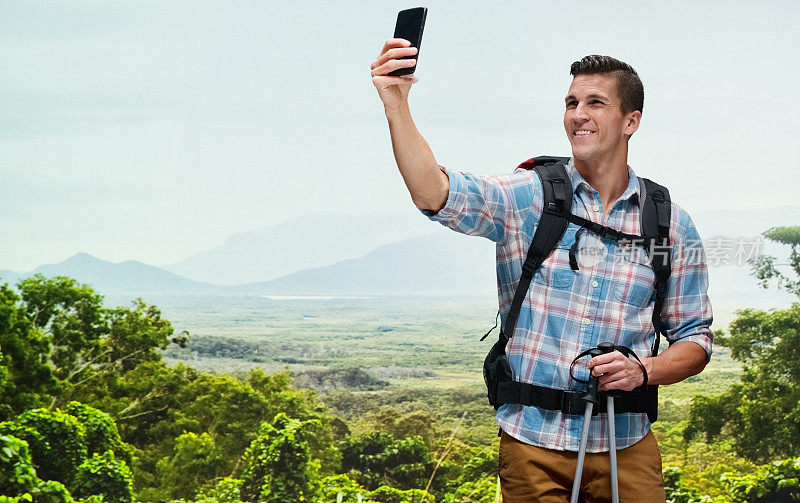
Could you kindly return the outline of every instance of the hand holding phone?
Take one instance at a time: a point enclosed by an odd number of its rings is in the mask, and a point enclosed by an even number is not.
[[[409,41],[411,46],[417,49],[414,66],[400,68],[389,73],[390,76],[397,76],[413,74],[416,68],[416,61],[418,61],[419,53],[427,12],[427,8],[423,7],[419,7],[400,11],[398,15],[394,34],[394,38],[404,39]],[[398,59],[409,59],[415,56],[404,56]]]
[[[377,59],[370,64],[372,80],[386,109],[396,110],[406,102],[411,85],[419,80],[413,75],[417,61],[416,57],[421,39],[427,9],[419,8],[399,12],[395,33],[407,36],[409,38],[395,37],[387,40],[384,45]]]

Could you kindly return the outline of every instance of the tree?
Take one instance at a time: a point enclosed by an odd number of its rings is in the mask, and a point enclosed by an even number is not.
[[[307,428],[310,434],[308,440],[312,457],[320,461],[321,474],[332,474],[340,467],[340,454],[334,444],[334,430],[341,432],[347,430],[347,426],[338,418],[330,414],[327,408],[318,397],[314,391],[308,389],[302,390],[296,389],[287,370],[267,375],[261,369],[252,369],[247,376],[246,383],[264,396],[269,406],[263,417],[273,417],[280,412],[284,412],[290,417],[303,421],[314,420],[307,423]]]
[[[230,477],[225,477],[217,481],[213,487],[201,489],[195,498],[195,503],[242,503],[240,497],[240,490],[243,480]]]
[[[122,373],[131,370],[144,361],[161,361],[160,351],[167,348],[174,329],[168,320],[162,318],[160,310],[155,306],[147,304],[140,298],[133,301],[131,308],[125,307],[118,307],[107,311],[109,326],[108,334],[104,339],[104,348],[108,353],[106,360],[109,365],[117,365]]]
[[[48,335],[53,347],[50,359],[57,376],[66,383],[77,386],[98,375],[114,371],[125,373],[145,361],[160,361],[160,351],[166,348],[173,330],[169,321],[163,319],[157,307],[147,304],[141,299],[134,300],[131,307],[103,308],[102,297],[87,285],[78,283],[72,278],[62,277],[46,278],[41,275],[19,281],[18,286],[22,295],[23,308],[35,326]]]
[[[300,420],[317,419],[307,425],[312,458],[321,460],[331,474],[339,465],[339,456],[333,444],[331,426],[335,420],[312,392],[294,390],[287,372],[267,375],[260,371],[252,371],[245,380],[223,374],[206,374],[181,364],[171,367],[160,361],[144,361],[125,373],[110,372],[84,390],[93,405],[106,411],[115,418],[122,438],[137,449],[137,462],[134,467],[134,487],[140,500],[153,501],[169,497],[158,489],[160,477],[156,466],[162,459],[174,457],[175,439],[184,433],[208,434],[213,441],[221,463],[217,473],[239,475],[241,471],[240,461],[245,450],[256,437],[263,417],[274,417],[278,412],[285,411]]]
[[[156,468],[160,483],[160,491],[169,498],[193,498],[199,487],[210,481],[215,479],[221,474],[222,459],[211,436],[205,432],[199,435],[190,432],[181,435],[175,440],[173,457],[166,457],[159,461]]]
[[[87,452],[88,455],[101,454],[111,450],[117,458],[129,466],[133,465],[134,460],[132,447],[122,441],[116,424],[109,414],[88,405],[73,401],[65,407],[64,412],[76,418],[84,426]]]
[[[435,503],[435,498],[429,493],[423,490],[419,489],[400,490],[389,486],[381,486],[369,493],[368,497],[370,501],[385,503],[414,503],[423,501],[431,503]]]
[[[800,458],[790,458],[760,467],[752,473],[741,475],[727,474],[722,476],[722,481],[730,493],[731,499],[734,503],[788,503],[800,501]]]
[[[40,481],[36,475],[29,451],[27,442],[11,435],[0,435],[0,492],[7,495],[15,495],[30,491],[37,487]]]
[[[100,350],[100,339],[107,330],[107,323],[103,316],[102,297],[87,285],[78,284],[74,279],[65,277],[45,278],[41,273],[33,277],[21,280],[17,285],[21,293],[22,301],[21,307],[36,329],[47,335],[53,347],[49,357],[58,378],[62,380],[68,379],[83,366],[83,362],[89,361],[95,357]]]
[[[700,493],[696,488],[688,486],[682,479],[683,473],[680,468],[672,466],[668,466],[663,469],[663,475],[666,498],[669,503],[692,503],[699,502],[700,498]]]
[[[731,386],[723,395],[696,400],[690,411],[691,429],[687,430],[687,438],[702,430],[709,439],[720,433],[725,425],[739,455],[752,461],[762,462],[790,456],[800,451],[800,340],[800,304],[795,303],[790,309],[766,311],[747,309],[738,312],[738,317],[730,324],[730,337],[721,343],[731,348],[733,357],[743,363],[741,382]]]
[[[160,350],[166,348],[173,330],[171,324],[162,318],[158,309],[137,299],[131,307],[105,308],[102,304],[103,297],[89,287],[66,277],[47,278],[37,275],[18,282],[19,295],[5,285],[0,285],[0,391],[0,419],[7,419],[27,409],[47,405],[53,408],[62,400],[77,399],[84,402],[108,391],[101,391],[103,378],[128,372],[144,362],[161,361]],[[179,343],[185,343],[185,337],[174,339]]]
[[[56,476],[66,481],[87,458],[112,452],[115,460],[133,470],[135,489],[143,500],[159,499],[157,463],[164,458],[188,456],[190,446],[181,444],[175,453],[175,439],[186,432],[210,438],[221,463],[211,480],[198,480],[205,487],[221,474],[240,475],[242,454],[256,437],[263,418],[285,412],[303,423],[303,440],[324,475],[338,471],[340,456],[334,445],[334,427],[340,436],[347,432],[346,425],[332,416],[312,391],[294,389],[287,371],[270,375],[254,370],[245,379],[203,373],[180,364],[171,368],[161,361],[161,351],[170,342],[185,346],[186,336],[170,338],[173,330],[169,321],[162,318],[159,310],[138,298],[130,307],[104,308],[100,294],[70,278],[37,276],[18,282],[19,294],[6,285],[0,285],[0,422],[0,431],[28,441],[32,465],[62,472]],[[35,425],[16,421],[33,409],[44,415],[45,406],[68,422],[75,421],[85,431],[81,456],[58,450],[73,447],[76,436],[63,432],[67,443],[52,450],[48,432]],[[55,480],[48,487],[55,491]]]
[[[770,280],[776,280],[779,289],[783,289],[800,297],[800,248],[800,226],[788,226],[784,227],[773,227],[761,234],[771,241],[790,246],[788,265],[794,274],[794,278],[779,269],[776,256],[762,255],[750,260],[753,270],[753,275],[759,280],[759,284],[764,288],[768,288]]]
[[[59,411],[52,411],[45,409],[33,409],[24,412],[12,422],[0,423],[0,434],[10,434],[24,440],[29,444],[32,460],[38,477],[44,480],[54,480],[69,486],[79,466],[87,456],[85,430],[84,426],[74,417]]]
[[[342,503],[358,503],[358,495],[364,496],[370,492],[355,481],[349,477],[343,474],[339,474],[326,477],[321,480],[321,491],[322,501],[331,502],[337,501],[338,494],[342,493]]]
[[[366,433],[374,431],[385,431],[395,438],[404,438],[414,436],[421,436],[429,449],[433,450],[438,438],[444,437],[445,439],[449,436],[443,434],[440,430],[437,417],[431,410],[414,409],[410,410],[408,406],[387,405],[362,415],[356,425],[356,433]]]
[[[201,374],[185,386],[178,395],[182,415],[197,421],[195,432],[209,432],[222,456],[226,471],[230,472],[234,465],[257,435],[259,425],[265,417],[274,417],[281,409],[276,410],[269,401],[269,397],[255,390],[252,386],[230,375]]]
[[[386,485],[403,489],[417,489],[425,487],[433,470],[434,463],[427,447],[421,437],[414,437],[395,439],[386,432],[374,432],[364,436],[349,439],[341,444],[342,460],[342,470],[351,472],[356,480],[365,487],[373,490],[382,485]]]
[[[197,420],[182,414],[181,409],[187,405],[181,402],[182,390],[201,374],[196,370],[181,364],[171,368],[162,362],[143,362],[125,374],[111,373],[104,376],[102,382],[97,380],[93,393],[86,398],[92,401],[93,405],[106,411],[116,420],[121,438],[136,448],[137,462],[134,467],[134,488],[142,501],[154,501],[161,497],[157,489],[156,466],[158,461],[173,454],[174,439],[185,431],[200,431]]]
[[[74,500],[64,485],[56,481],[43,481],[37,477],[28,448],[27,442],[10,435],[0,435],[0,503],[20,503],[25,502],[40,503],[73,503]]]
[[[492,477],[486,477],[464,482],[459,484],[456,490],[451,493],[446,494],[442,500],[442,503],[473,503],[494,502],[496,496],[498,482],[496,476]]]
[[[122,503],[132,503],[134,498],[132,478],[130,469],[123,461],[115,459],[113,451],[109,450],[102,455],[94,453],[91,458],[85,460],[78,469],[74,482],[71,487],[74,495],[78,497],[86,497],[94,495],[102,495],[104,500]]]
[[[57,388],[57,382],[52,368],[48,363],[51,345],[47,337],[37,329],[20,307],[21,297],[5,284],[0,286],[0,420],[10,419],[27,409],[39,407],[47,404]]]
[[[696,398],[690,411],[690,428],[684,433],[687,439],[702,431],[708,440],[725,431],[733,440],[735,450],[741,456],[749,460],[762,463],[795,455],[800,451],[800,339],[800,304],[795,303],[787,309],[766,311],[751,309],[737,310],[737,317],[729,326],[730,335],[726,337],[719,333],[716,338],[718,343],[731,349],[732,357],[744,364],[741,382],[730,387],[726,393],[716,397]],[[763,256],[752,261],[754,273],[766,288],[768,280],[777,278],[780,287],[798,295],[800,283],[777,269],[774,257]],[[790,264],[795,276],[800,276],[800,256],[797,247],[800,242],[800,227],[772,228],[763,234],[771,240],[791,246]]]
[[[246,501],[270,503],[298,503],[302,501],[314,501],[319,492],[319,463],[311,459],[308,441],[308,426],[312,421],[299,421],[289,418],[285,413],[279,413],[271,423],[262,423],[258,436],[247,450],[243,459],[245,466],[242,477],[241,498]]]
[[[133,496],[130,470],[125,460],[117,460],[114,455],[115,450],[121,453],[129,461],[131,457],[130,447],[121,441],[114,423],[104,412],[73,401],[66,410],[31,409],[21,414],[14,420],[0,423],[0,489],[6,494],[31,494],[34,502],[72,502],[72,497],[67,487],[78,496],[85,497],[103,494],[107,501],[130,502]]]
[[[489,477],[493,478],[497,474],[498,468],[498,454],[496,450],[487,448],[476,447],[472,449],[473,455],[464,465],[461,473],[459,477],[459,482],[465,482],[478,480]]]

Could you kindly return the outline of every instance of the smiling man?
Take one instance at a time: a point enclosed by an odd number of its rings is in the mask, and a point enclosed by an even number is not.
[[[397,59],[417,53],[404,39],[389,39],[371,66],[372,79],[384,106],[397,165],[416,206],[431,219],[461,233],[486,237],[496,243],[499,304],[505,333],[515,334],[504,347],[516,381],[564,395],[584,387],[570,375],[570,363],[577,354],[604,341],[627,347],[642,359],[642,365],[616,351],[592,358],[585,372],[599,377],[601,390],[628,392],[646,384],[666,386],[703,371],[712,350],[712,313],[707,294],[707,267],[698,234],[690,216],[674,202],[670,202],[669,235],[672,244],[670,273],[658,322],[670,345],[663,353],[653,355],[656,274],[644,254],[620,253],[620,243],[596,236],[594,259],[577,267],[571,255],[588,229],[570,224],[561,241],[537,271],[528,290],[515,327],[505,325],[526,254],[543,213],[544,200],[542,182],[526,162],[508,175],[480,176],[441,167],[411,119],[408,94],[416,76],[388,77],[394,69],[415,65],[415,59]],[[640,125],[643,106],[643,86],[636,72],[627,64],[607,56],[587,56],[571,66],[572,81],[565,100],[564,127],[573,152],[565,168],[573,188],[571,214],[628,235],[642,235],[641,219],[645,188],[627,163],[628,142]],[[499,467],[504,503],[567,502],[570,495],[583,419],[580,412],[538,405],[504,403],[497,411],[496,420],[501,429]],[[615,423],[620,501],[665,502],[659,449],[644,410],[616,414]],[[605,412],[592,418],[580,492],[586,503],[611,501],[610,475]]]

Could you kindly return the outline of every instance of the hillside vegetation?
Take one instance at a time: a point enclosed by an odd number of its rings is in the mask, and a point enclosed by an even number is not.
[[[174,312],[181,326],[191,326],[193,333],[176,329],[159,308],[139,298],[126,307],[107,307],[96,291],[69,278],[36,276],[0,288],[0,502],[141,501],[266,502],[375,502],[491,502],[497,499],[496,458],[497,432],[478,370],[486,347],[476,342],[491,308],[478,301],[377,299],[321,304],[273,303],[271,310],[252,309],[254,300],[236,299],[233,304],[211,306],[201,303]],[[796,501],[800,496],[800,354],[800,304],[781,310],[741,310],[726,331],[716,330],[716,352],[705,372],[682,383],[661,388],[659,420],[653,427],[662,450],[668,499],[672,502],[759,502]],[[765,256],[752,263],[760,282],[800,294],[800,227],[768,230],[766,237],[792,248],[788,268]]]

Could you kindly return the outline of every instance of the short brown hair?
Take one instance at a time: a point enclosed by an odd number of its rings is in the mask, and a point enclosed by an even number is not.
[[[574,76],[586,74],[610,74],[616,78],[618,91],[621,101],[620,105],[622,113],[626,114],[636,110],[642,113],[644,97],[643,85],[636,71],[628,64],[609,56],[589,55],[571,65],[570,74]]]

